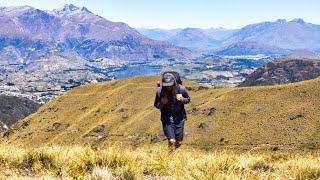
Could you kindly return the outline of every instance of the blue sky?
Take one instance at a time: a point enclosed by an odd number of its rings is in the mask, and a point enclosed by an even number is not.
[[[193,27],[204,28],[216,27],[235,28],[240,28],[246,25],[266,21],[275,21],[278,19],[285,19],[289,21],[296,18],[301,18],[308,22],[320,25],[320,0],[306,0],[302,1],[292,0],[0,0],[0,6],[5,6],[28,5],[44,10],[51,10],[62,7],[66,4],[73,4],[77,6],[84,6],[94,13],[106,18],[111,21],[124,22],[135,28],[139,27],[156,28],[165,28],[167,29]]]

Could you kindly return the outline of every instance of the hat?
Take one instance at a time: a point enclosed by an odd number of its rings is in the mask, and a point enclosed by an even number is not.
[[[170,73],[165,73],[163,76],[162,81],[162,85],[165,86],[172,86],[174,84],[175,80],[174,76]]]

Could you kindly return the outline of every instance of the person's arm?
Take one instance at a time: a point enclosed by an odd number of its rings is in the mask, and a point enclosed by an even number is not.
[[[184,87],[183,86],[182,93],[183,98],[181,102],[183,103],[181,104],[186,104],[190,103],[191,99],[186,88]]]
[[[164,105],[168,102],[168,99],[165,97],[160,98],[162,97],[160,97],[161,92],[159,89],[156,94],[154,105],[156,108],[161,109],[165,106]]]

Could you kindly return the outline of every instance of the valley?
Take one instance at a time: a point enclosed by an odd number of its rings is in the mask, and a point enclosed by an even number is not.
[[[248,25],[240,29],[212,28],[208,29],[192,28],[179,28],[170,30],[162,29],[148,29],[144,28],[136,29],[124,23],[110,21],[90,11],[84,7],[76,7],[70,3],[61,8],[47,11],[34,8],[30,6],[6,7],[1,7],[0,34],[0,93],[10,95],[27,97],[39,103],[44,104],[74,88],[86,84],[147,75],[159,75],[166,70],[174,70],[179,72],[182,78],[194,81],[207,86],[216,87],[235,87],[245,80],[245,78],[261,65],[279,58],[288,57],[318,57],[319,43],[316,39],[320,36],[320,26],[306,22],[301,19],[295,19],[288,21],[280,19],[274,22],[262,22]],[[11,32],[6,28],[11,27]]]
[[[180,61],[172,59],[165,61],[161,59],[149,62],[144,60],[138,61],[129,61],[125,62],[101,58],[88,62],[84,60],[74,58],[69,60],[68,57],[58,56],[49,57],[48,59],[36,61],[27,65],[25,64],[0,65],[0,93],[10,95],[25,96],[41,104],[43,104],[75,87],[91,83],[101,82],[138,76],[159,75],[163,72],[169,70],[178,71],[182,78],[194,81],[208,86],[219,87],[232,87],[236,86],[240,83],[251,73],[262,64],[275,58],[276,57],[256,55],[257,56],[209,56],[197,59]]]

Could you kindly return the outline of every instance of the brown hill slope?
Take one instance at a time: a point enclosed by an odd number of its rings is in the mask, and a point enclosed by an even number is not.
[[[320,76],[320,60],[310,59],[277,59],[279,60],[269,62],[262,65],[246,78],[238,87],[251,86],[263,86],[268,85],[283,84],[301,81],[316,78]]]
[[[0,95],[0,130],[1,132],[4,125],[5,125],[9,126],[15,123],[19,120],[24,118],[33,113],[37,111],[37,110],[40,106],[41,105],[37,103],[26,98],[13,96]]]
[[[193,82],[185,81],[186,86],[189,87],[192,102],[186,106],[188,113],[188,119],[186,125],[186,143],[203,147],[228,144],[228,145],[273,144],[312,144],[319,145],[320,133],[319,129],[320,125],[320,78],[312,80],[283,85],[263,87],[231,88],[204,88]],[[102,83],[92,84],[76,88],[43,106],[34,114],[29,116],[18,124],[15,129],[11,130],[4,134],[3,142],[28,146],[35,146],[49,144],[58,144],[62,145],[81,144],[100,145],[117,140],[133,144],[155,142],[163,139],[160,120],[159,119],[160,113],[153,105],[157,81],[160,77],[136,77],[133,78]]]

